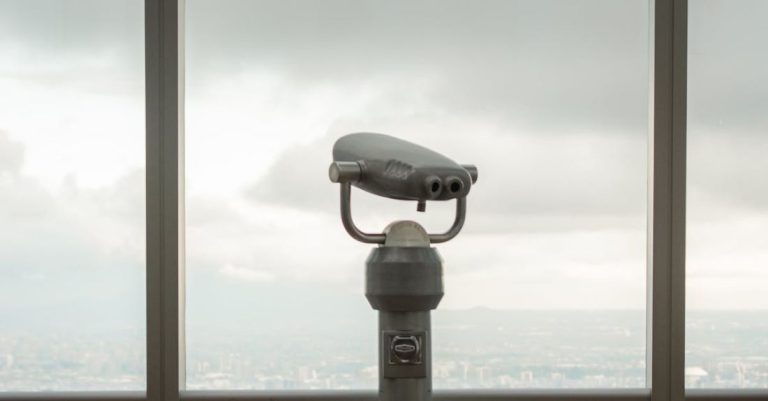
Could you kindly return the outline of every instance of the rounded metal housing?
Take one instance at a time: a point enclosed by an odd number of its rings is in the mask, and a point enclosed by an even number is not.
[[[395,247],[385,246],[374,248],[371,252],[366,262],[366,288],[365,295],[372,307],[377,310],[388,311],[423,311],[435,309],[444,295],[442,259],[435,248],[427,247]]]

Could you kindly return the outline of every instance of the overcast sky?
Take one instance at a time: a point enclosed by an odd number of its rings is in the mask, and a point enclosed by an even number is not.
[[[360,131],[384,132],[428,146],[480,169],[480,180],[472,190],[466,231],[439,249],[445,260],[446,295],[443,308],[596,309],[645,308],[645,279],[648,107],[648,5],[640,0],[572,1],[209,1],[187,0],[187,146],[189,318],[193,322],[216,318],[220,310],[243,311],[258,304],[287,302],[301,292],[296,309],[304,305],[366,305],[362,293],[363,264],[369,247],[347,238],[337,216],[337,188],[326,178],[333,140],[346,133]],[[0,317],[10,319],[27,310],[43,311],[53,304],[95,309],[92,299],[103,299],[101,316],[124,315],[143,325],[143,13],[141,1],[4,1],[0,1],[0,228]],[[767,308],[768,252],[768,158],[768,1],[691,1],[689,64],[689,306],[693,308]],[[379,230],[394,218],[419,218],[433,231],[448,227],[453,205],[429,205],[427,215],[416,216],[414,204],[380,200],[354,192],[355,217],[370,231]]]

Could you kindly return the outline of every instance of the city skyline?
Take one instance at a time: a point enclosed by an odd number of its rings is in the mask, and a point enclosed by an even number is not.
[[[443,311],[435,312],[433,369],[435,388],[640,388],[645,386],[645,366],[643,312],[508,312],[476,310],[463,312]],[[270,329],[252,323],[239,332],[219,333],[216,327],[196,327],[196,336],[188,341],[188,348],[197,348],[186,361],[187,389],[242,389],[265,390],[298,389],[375,389],[376,383],[375,319],[353,319],[315,328],[300,323],[292,327],[281,323]],[[54,334],[17,332],[0,334],[0,390],[141,390],[145,384],[143,376],[143,329],[107,331],[80,338]],[[768,311],[731,314],[719,312],[695,312],[687,325],[688,334],[686,380],[687,388],[768,388],[768,339],[762,334],[768,327]],[[365,336],[348,337],[351,332],[364,332]]]

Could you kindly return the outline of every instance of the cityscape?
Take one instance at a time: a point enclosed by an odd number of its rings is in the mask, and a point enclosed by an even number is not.
[[[433,318],[433,379],[435,388],[636,388],[645,386],[645,315],[640,311],[589,312],[585,311],[498,311],[487,309],[474,309],[465,311],[438,311]],[[242,389],[265,390],[298,389],[372,389],[377,387],[376,334],[372,319],[358,320],[358,325],[351,321],[323,327],[304,327],[298,321],[294,325],[223,333],[212,328],[188,328],[187,389]],[[36,390],[141,390],[145,385],[143,332],[133,328],[82,336],[47,333],[23,334],[4,330],[0,334],[0,391]],[[728,312],[689,312],[687,327],[688,334],[686,383],[689,388],[768,388],[768,312]]]

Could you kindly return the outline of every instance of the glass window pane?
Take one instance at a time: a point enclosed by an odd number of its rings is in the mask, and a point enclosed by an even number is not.
[[[645,387],[645,284],[648,75],[648,1],[400,1],[336,0],[319,2],[294,0],[232,1],[187,0],[187,72],[187,383],[189,388],[316,389],[373,388],[377,386],[376,315],[363,296],[364,260],[371,248],[348,238],[338,218],[338,188],[326,178],[333,141],[343,134],[362,131],[383,132],[432,147],[463,163],[477,163],[481,178],[470,194],[468,221],[460,237],[438,247],[444,259],[446,294],[433,319],[433,371],[435,388],[592,387]],[[442,231],[451,223],[453,204],[429,204],[425,215],[417,215],[414,203],[379,199],[354,190],[354,216],[367,231],[379,231],[393,219],[418,219],[431,231]]]
[[[768,1],[697,0],[690,2],[688,73],[687,304],[686,341],[686,385],[690,388],[768,388],[768,268],[768,157],[768,20]]]
[[[81,1],[44,1],[0,0],[0,391],[67,390],[141,390],[145,389],[144,196],[144,123],[143,2],[139,0]]]

